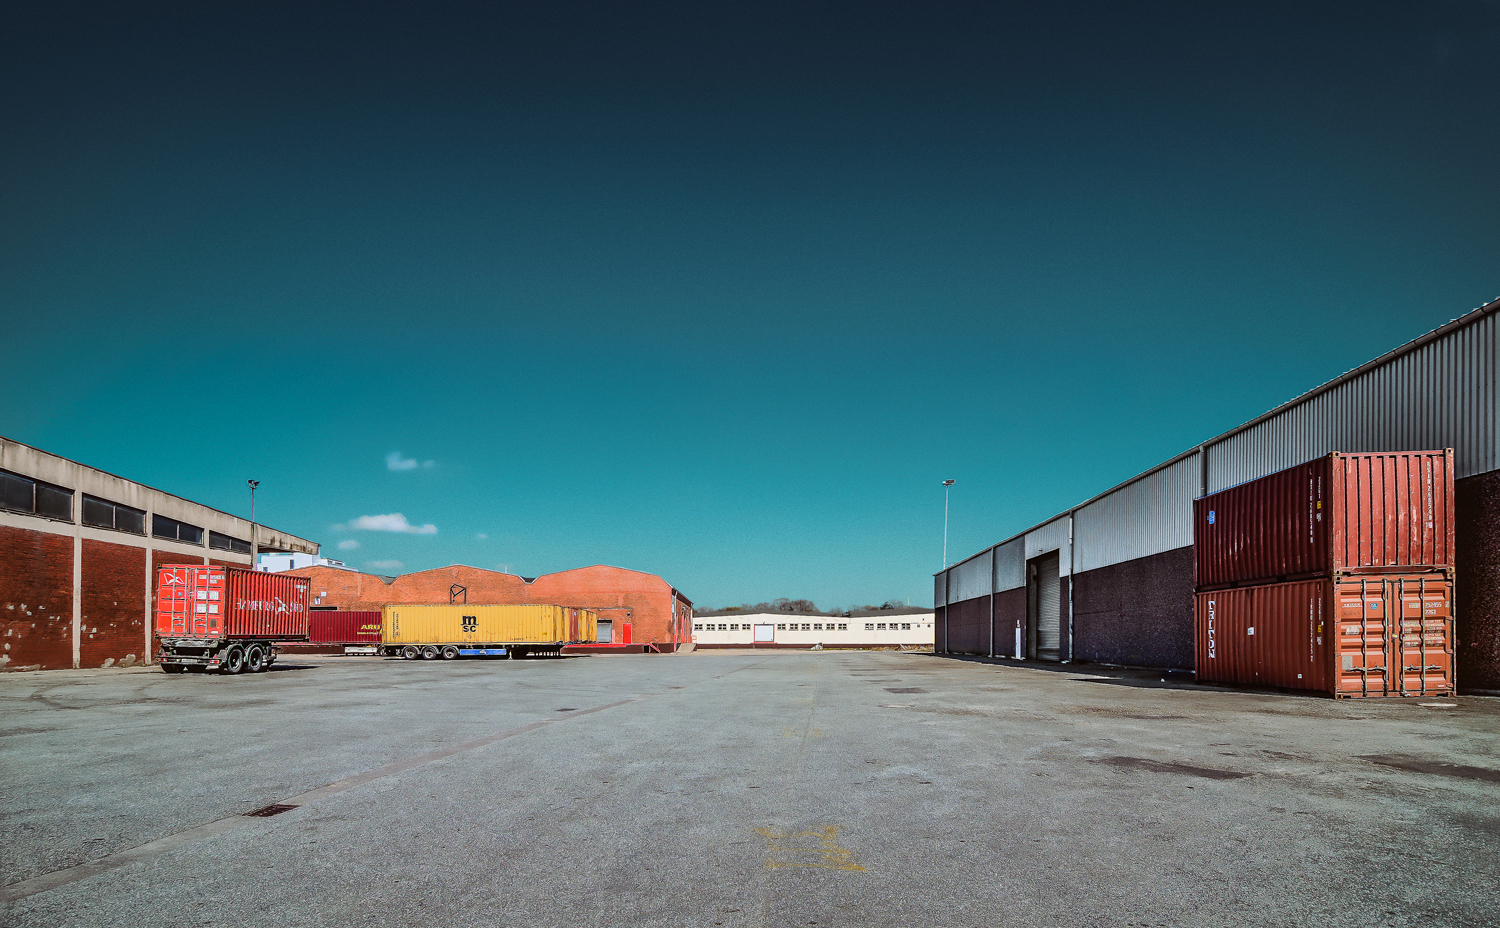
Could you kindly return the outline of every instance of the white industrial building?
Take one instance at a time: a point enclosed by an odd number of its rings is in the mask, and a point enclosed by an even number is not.
[[[835,615],[776,613],[702,615],[693,617],[692,640],[697,646],[707,648],[748,647],[810,648],[820,644],[826,648],[881,648],[890,647],[929,648],[934,644],[935,619],[933,611],[898,612],[882,611],[872,614]]]

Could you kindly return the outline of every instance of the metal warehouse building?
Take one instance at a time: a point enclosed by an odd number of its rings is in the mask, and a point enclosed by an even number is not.
[[[0,645],[0,669],[98,667],[151,661],[155,568],[165,562],[251,566],[252,539],[261,551],[318,554],[318,544],[7,439],[0,438]]]
[[[1078,660],[1175,668],[1193,667],[1193,499],[1332,453],[1454,448],[1458,524],[1456,601],[1458,681],[1462,689],[1500,690],[1500,399],[1497,395],[1497,299],[1334,380],[936,574],[937,652],[1011,657],[1017,654],[1044,660]]]

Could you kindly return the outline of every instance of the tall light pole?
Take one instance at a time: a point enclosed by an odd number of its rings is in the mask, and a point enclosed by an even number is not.
[[[255,491],[259,484],[259,480],[249,479],[247,482],[250,490],[251,504],[251,537],[250,541],[251,551],[251,563],[250,568],[253,570],[258,569],[258,549],[255,524],[254,505]]]
[[[943,569],[946,570],[947,564],[946,557],[948,526],[949,494],[952,486],[956,481],[952,479],[946,479],[942,484],[945,489],[945,506],[944,527],[943,550]]]

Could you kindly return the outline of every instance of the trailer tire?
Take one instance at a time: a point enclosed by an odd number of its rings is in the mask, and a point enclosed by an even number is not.
[[[227,675],[236,675],[243,672],[245,664],[245,651],[237,645],[229,648],[221,660],[220,673]]]
[[[257,673],[263,672],[266,668],[265,656],[260,646],[254,645],[249,648],[246,654],[245,667],[246,672]]]
[[[442,659],[447,660],[453,660],[459,657],[459,650],[453,646],[447,646],[442,649]]]
[[[405,646],[400,653],[403,660],[417,660],[421,655],[420,650],[414,646]]]
[[[435,660],[439,658],[441,653],[436,646],[424,646],[421,651],[421,657],[425,660]]]

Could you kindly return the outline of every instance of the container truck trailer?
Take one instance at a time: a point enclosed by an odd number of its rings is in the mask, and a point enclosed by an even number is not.
[[[597,636],[597,613],[582,608],[553,605],[386,605],[383,610],[381,654],[412,660],[456,659],[462,657],[522,658],[528,656],[559,656],[565,644],[593,642]]]
[[[181,563],[158,568],[156,627],[159,664],[166,673],[179,673],[191,669],[231,674],[263,672],[276,660],[278,642],[305,641],[309,635],[308,579],[240,568]]]

